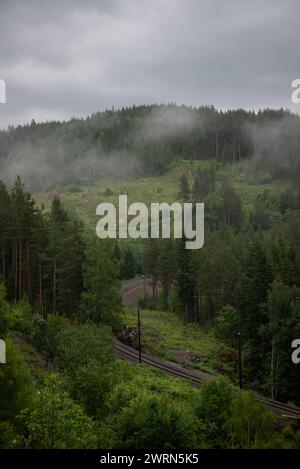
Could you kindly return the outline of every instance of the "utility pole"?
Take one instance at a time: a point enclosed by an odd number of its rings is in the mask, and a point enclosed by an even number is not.
[[[237,333],[238,337],[238,351],[239,369],[239,388],[242,389],[242,369],[241,352],[241,333],[239,332]]]
[[[142,363],[141,346],[141,332],[140,315],[140,310],[138,307],[138,343],[139,359],[139,363]]]

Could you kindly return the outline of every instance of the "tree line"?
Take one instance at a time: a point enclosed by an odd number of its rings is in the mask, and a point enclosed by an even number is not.
[[[1,277],[10,301],[17,301],[27,297],[29,304],[45,317],[50,313],[63,315],[78,322],[90,318],[98,323],[103,315],[107,315],[107,322],[111,316],[111,325],[122,309],[119,294],[119,265],[113,254],[113,248],[97,239],[91,239],[85,234],[83,224],[66,210],[58,197],[54,197],[50,210],[37,207],[31,195],[25,188],[19,176],[9,192],[2,181],[0,185],[0,216],[1,222],[0,235]],[[92,306],[89,298],[94,295]]]
[[[291,175],[300,172],[299,154],[300,144],[299,139],[300,117],[282,109],[277,110],[265,109],[256,113],[241,109],[237,110],[219,111],[212,106],[202,106],[198,108],[170,104],[162,105],[134,106],[117,110],[113,109],[95,113],[85,119],[72,119],[67,122],[32,123],[23,126],[9,127],[7,131],[0,131],[0,169],[6,180],[11,183],[13,168],[17,168],[20,174],[24,173],[25,182],[33,188],[54,188],[59,183],[81,184],[90,183],[106,175],[116,176],[124,174],[127,170],[137,174],[155,175],[164,173],[179,159],[196,161],[209,159],[223,162],[238,163],[251,159],[256,166],[269,169],[276,175]]]

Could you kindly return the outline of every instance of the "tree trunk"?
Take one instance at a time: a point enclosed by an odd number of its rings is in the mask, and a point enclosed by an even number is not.
[[[22,295],[22,241],[20,238],[19,243],[19,299],[21,299]]]
[[[17,240],[13,240],[13,250],[14,256],[13,254],[14,260],[14,288],[15,292],[14,295],[15,299],[18,299],[18,277],[19,279],[18,272],[18,253]]]
[[[5,243],[3,240],[2,249],[2,275],[4,286],[6,282],[6,273],[5,256]]]
[[[28,298],[30,305],[32,302],[32,290],[31,277],[30,258],[30,254],[29,243],[27,239],[26,248],[27,266],[27,292]]]
[[[39,272],[39,304],[41,311],[42,309],[43,300],[42,291],[42,270],[41,259],[41,255],[39,251],[38,257],[39,267],[38,266]]]
[[[56,314],[56,284],[57,266],[57,260],[55,256],[54,261],[53,278],[53,314]]]

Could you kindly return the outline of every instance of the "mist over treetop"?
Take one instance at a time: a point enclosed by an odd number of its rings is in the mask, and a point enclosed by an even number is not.
[[[40,124],[33,121],[28,125],[13,127],[0,133],[0,178],[10,185],[18,174],[31,189],[51,188],[56,184],[91,182],[104,177],[115,177],[164,174],[177,159],[194,160],[216,159],[228,163],[239,163],[250,159],[257,165],[268,166],[271,172],[276,166],[277,175],[287,175],[288,171],[295,172],[299,166],[300,144],[300,117],[282,109],[275,110],[267,109],[257,112],[242,110],[217,111],[213,106],[190,107],[170,104],[166,105],[136,106],[96,113],[85,119],[73,119],[61,122],[55,121]]]

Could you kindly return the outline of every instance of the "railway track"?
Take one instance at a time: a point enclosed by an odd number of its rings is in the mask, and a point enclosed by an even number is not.
[[[188,370],[182,366],[177,364],[159,359],[147,353],[142,353],[142,360],[143,363],[159,369],[175,377],[187,380],[194,386],[200,388],[204,381],[214,378],[212,375],[196,370]],[[295,406],[281,403],[277,401],[259,396],[255,397],[258,403],[266,406],[271,411],[284,418],[292,419],[300,422],[300,408]],[[115,342],[114,347],[115,352],[119,357],[130,361],[137,362],[139,361],[139,356],[138,351],[131,347],[123,344],[118,341]]]

